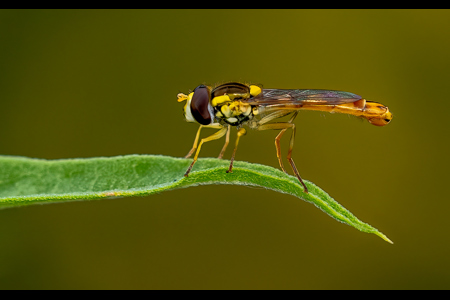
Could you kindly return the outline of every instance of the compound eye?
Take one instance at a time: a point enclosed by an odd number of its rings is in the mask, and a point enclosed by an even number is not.
[[[210,102],[210,92],[208,88],[204,85],[199,85],[194,91],[191,101],[190,106],[192,115],[197,122],[203,125],[208,125],[212,123],[211,107]]]

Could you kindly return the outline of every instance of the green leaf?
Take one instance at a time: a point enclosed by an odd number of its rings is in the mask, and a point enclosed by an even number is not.
[[[33,204],[55,202],[62,202],[85,199],[100,199],[133,196],[142,196],[169,190],[199,185],[216,184],[231,184],[263,187],[283,193],[290,194],[313,204],[332,217],[361,231],[375,234],[387,241],[392,243],[386,236],[371,226],[361,221],[317,186],[305,180],[309,193],[304,193],[302,187],[296,178],[274,168],[262,165],[236,161],[232,173],[226,173],[229,162],[225,160],[207,158],[199,159],[189,177],[182,176],[192,160],[165,156],[147,155],[130,155],[126,156],[52,160],[36,159],[22,157],[0,156],[0,208],[13,207]]]

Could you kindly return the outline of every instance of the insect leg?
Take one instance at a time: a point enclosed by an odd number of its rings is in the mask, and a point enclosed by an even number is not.
[[[215,125],[218,127],[213,127],[211,124],[210,128],[221,128],[220,130],[208,137],[201,140],[197,148],[197,150],[192,163],[191,164],[184,175],[186,177],[187,177],[198,158],[199,153],[203,144],[203,143],[221,138],[222,137],[225,135],[228,129],[227,127],[223,127],[220,125]]]
[[[242,128],[238,130],[236,142],[235,146],[231,159],[229,169],[228,168],[227,173],[231,173],[232,171],[233,164],[234,160],[238,145],[241,136],[242,136],[246,134],[246,130],[243,128]]]
[[[280,140],[283,135],[287,129],[286,127],[285,129],[281,130],[279,134],[276,136],[275,140],[275,144],[277,153],[277,157],[279,162],[279,164],[281,168],[284,172],[284,173],[288,174],[284,167],[281,156],[281,153]]]
[[[273,128],[267,128],[267,126],[261,126],[273,120],[287,115],[293,112],[291,111],[276,111],[264,117],[258,122],[258,126],[257,129],[260,130],[267,130],[263,128],[271,129]],[[282,161],[281,153],[280,140],[283,135],[288,128],[282,129],[275,139],[275,144],[277,153],[277,157],[281,168],[287,175],[287,172]],[[289,122],[291,123],[295,117],[297,113],[297,111]]]
[[[219,124],[215,123],[214,124],[208,125],[200,125],[200,126],[197,132],[196,137],[194,141],[192,149],[189,152],[184,158],[189,158],[194,153],[197,148],[198,143],[200,135],[201,130],[202,128],[206,128],[221,129],[223,126]]]
[[[220,159],[222,159],[224,153],[229,143],[229,139],[231,130],[230,131],[231,125],[228,125],[228,127],[226,137],[225,143],[218,157]]]
[[[279,110],[265,116],[259,120],[258,125],[262,125],[267,123],[275,119],[283,117],[293,112],[292,110]]]
[[[280,142],[281,138],[284,134],[288,128],[284,128],[286,129],[281,130],[279,134],[276,136],[275,140],[275,144],[277,152],[277,158],[278,158],[281,169],[287,174],[288,174],[284,167],[281,157],[281,151]],[[292,142],[291,140],[292,146],[291,144],[288,153],[288,159],[290,159],[293,146],[293,140],[292,140],[295,133],[295,124],[293,128],[292,126],[293,132],[291,138]],[[298,113],[298,111],[295,111],[288,123],[292,123],[296,117]]]
[[[305,184],[301,178],[298,171],[296,166],[291,156],[294,145],[295,136],[296,130],[295,124],[292,123],[298,113],[298,112],[299,111],[295,112],[291,119],[290,119],[288,123],[290,123],[292,126],[292,132],[290,140],[290,144],[287,157],[288,160],[294,173],[301,183],[303,185],[305,193],[308,193],[308,190]]]
[[[292,123],[296,116],[297,116],[297,112],[295,112],[289,121],[284,123],[273,123],[262,125],[257,128],[258,130],[281,129],[281,132],[277,136],[275,141],[277,149],[277,156],[280,152],[279,144],[279,140],[284,133],[288,128],[292,128],[292,133],[287,158],[289,162],[294,173],[304,188],[305,193],[308,193],[308,189],[300,176],[295,164],[291,156],[294,144],[295,136],[296,129],[295,124]],[[278,156],[281,168],[285,171],[282,165],[281,161],[280,156]]]
[[[204,125],[200,125],[196,135],[196,137],[194,141],[193,147],[192,148],[189,152],[184,158],[189,158],[195,151],[197,147],[198,142],[201,130],[203,126]]]

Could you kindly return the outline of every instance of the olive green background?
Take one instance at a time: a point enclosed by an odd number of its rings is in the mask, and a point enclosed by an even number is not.
[[[389,106],[395,117],[389,126],[380,128],[353,117],[316,112],[301,112],[296,122],[298,126],[294,156],[301,175],[321,187],[359,218],[377,228],[394,241],[394,245],[335,221],[312,205],[290,196],[263,189],[238,186],[205,186],[172,191],[146,197],[32,206],[0,211],[0,289],[449,289],[449,281],[449,159],[450,11],[420,10],[1,10],[0,18],[0,154],[52,159],[140,154],[160,154],[180,157],[186,155],[192,144],[198,126],[183,121],[182,105],[175,100],[178,92],[188,92],[201,83],[215,84],[233,80],[263,84],[266,88],[317,88],[349,91]],[[241,141],[237,159],[278,167],[274,144],[275,131],[249,132]],[[201,157],[217,156],[224,142],[206,143]],[[283,153],[287,152],[287,138],[282,141]],[[228,160],[233,150],[231,146],[225,156]]]

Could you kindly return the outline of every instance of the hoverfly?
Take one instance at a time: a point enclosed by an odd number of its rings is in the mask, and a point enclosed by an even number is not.
[[[247,133],[243,125],[256,130],[281,130],[275,139],[276,152],[281,169],[286,173],[281,157],[280,140],[283,135],[288,129],[292,130],[287,158],[295,175],[303,186],[307,194],[308,190],[299,173],[291,156],[294,144],[296,128],[293,122],[300,110],[313,110],[330,112],[344,113],[364,118],[374,125],[379,126],[387,125],[392,119],[392,114],[387,107],[379,103],[365,100],[361,96],[347,92],[331,90],[307,89],[264,89],[260,86],[234,82],[230,82],[213,87],[200,85],[187,95],[182,93],[177,94],[178,102],[186,101],[184,108],[184,114],[186,121],[200,123],[192,149],[184,158],[188,158],[195,152],[194,159],[184,175],[188,176],[198,158],[202,145],[207,142],[218,139],[226,135],[225,143],[218,157],[223,158],[224,152],[228,145],[231,126],[237,127],[237,137],[228,172],[232,172],[233,163],[240,138]],[[199,141],[200,133],[202,128],[220,129],[215,133]],[[290,115],[290,119],[286,122],[271,122],[277,119]]]

